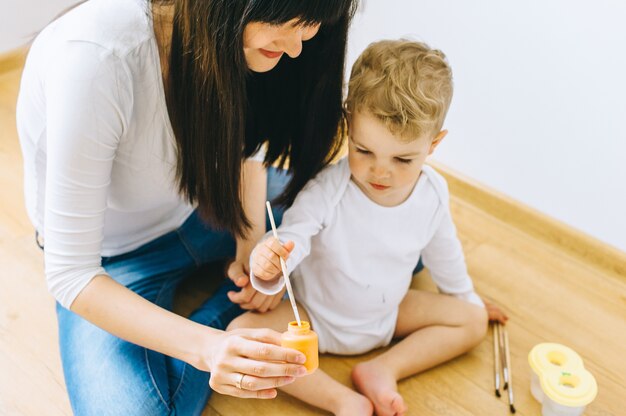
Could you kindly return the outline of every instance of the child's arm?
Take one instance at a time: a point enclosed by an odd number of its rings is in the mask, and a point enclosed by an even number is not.
[[[256,246],[251,255],[250,262],[250,280],[254,288],[260,292],[266,294],[278,293],[284,285],[280,263],[280,256],[285,260],[288,274],[292,272],[301,261],[311,252],[311,239],[323,229],[332,216],[337,201],[349,179],[349,171],[346,163],[341,163],[327,167],[317,177],[310,181],[298,195],[290,208],[285,211],[282,222],[277,231],[280,239],[285,244],[281,244],[275,238],[271,237],[272,233],[268,232],[265,239]]]
[[[434,281],[442,292],[453,295],[458,298],[485,307],[489,316],[489,320],[505,324],[508,318],[505,312],[498,306],[479,297],[474,290],[472,282],[467,270],[461,244],[456,235],[456,229],[448,212],[446,212],[438,229],[432,239],[422,252],[422,258],[425,265],[430,271]]]
[[[439,228],[431,241],[422,252],[424,264],[428,267],[435,282],[441,291],[474,304],[484,306],[487,311],[490,321],[496,321],[504,325],[508,319],[505,312],[498,306],[481,298],[474,290],[470,276],[468,275],[461,244],[456,235],[456,230],[448,212],[446,213]]]
[[[453,223],[449,211],[445,209],[437,228],[432,238],[422,251],[422,258],[424,265],[428,268],[435,283],[442,293],[450,294],[461,299],[480,306],[484,306],[482,299],[476,294],[470,277],[468,274],[464,256],[461,244],[456,234],[456,229]]]

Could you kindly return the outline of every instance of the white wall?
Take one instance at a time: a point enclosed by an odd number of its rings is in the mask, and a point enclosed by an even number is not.
[[[350,64],[367,44],[376,39],[406,37],[425,41],[448,54],[455,76],[455,95],[446,126],[451,132],[435,154],[435,159],[458,171],[614,246],[626,252],[626,162],[626,35],[626,3],[618,0],[553,0],[549,1],[529,0],[522,2],[502,0],[365,0],[353,24],[350,43]],[[59,12],[77,0],[0,0],[0,53],[18,46]]]
[[[366,0],[352,27],[349,52],[350,64],[370,42],[378,39],[406,37],[427,42],[447,54],[454,72],[455,94],[446,125],[450,133],[434,154],[434,159],[462,173],[626,252],[626,2],[606,0],[529,0],[525,1],[487,0],[460,1],[446,0]]]
[[[27,43],[32,37],[32,35],[39,31],[59,13],[67,7],[78,2],[78,0],[0,0],[0,53],[6,52]]]

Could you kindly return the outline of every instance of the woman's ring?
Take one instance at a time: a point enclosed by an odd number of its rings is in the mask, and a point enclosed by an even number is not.
[[[245,376],[245,374],[241,373],[240,372],[238,380],[236,382],[236,386],[238,389],[242,389],[242,383]]]

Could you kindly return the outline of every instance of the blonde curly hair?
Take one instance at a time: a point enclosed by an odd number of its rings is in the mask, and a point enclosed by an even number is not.
[[[380,41],[370,44],[359,57],[352,68],[347,99],[345,105],[349,116],[358,112],[367,112],[382,121],[391,133],[405,140],[410,141],[423,137],[436,135],[441,129],[451,101],[453,89],[451,69],[444,54],[438,50],[432,49],[424,43],[401,39]]]

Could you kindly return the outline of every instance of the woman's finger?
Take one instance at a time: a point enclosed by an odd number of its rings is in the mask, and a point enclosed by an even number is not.
[[[281,341],[281,333],[268,329],[248,329],[244,328],[235,330],[230,332],[250,341],[246,343],[238,343],[234,346],[237,350],[239,356],[250,358],[255,360],[268,361],[282,361],[295,364],[302,364],[307,360],[304,354],[296,350],[288,348],[280,347]]]
[[[246,377],[254,377],[251,375],[235,371],[233,372],[210,373],[209,385],[212,389],[220,393],[245,398],[272,398],[276,396],[276,391],[274,386],[288,384],[295,379],[292,377],[275,377],[269,388],[264,388],[250,389],[245,387]],[[247,385],[256,385],[250,383]]]
[[[281,387],[285,385],[293,383],[295,381],[295,377],[291,376],[273,377],[257,377],[249,374],[245,374],[241,381],[241,389],[251,391],[259,391],[277,388]]]
[[[295,377],[303,376],[307,374],[306,366],[298,364],[259,361],[241,357],[233,361],[233,367],[243,374],[245,374],[259,378]]]
[[[272,302],[269,308],[270,311],[275,309],[281,302],[283,300],[283,296],[285,292],[286,287],[282,287],[284,288],[277,294],[272,298]]]
[[[229,334],[235,335],[242,339],[248,340],[252,342],[238,342],[230,345],[237,351],[237,355],[255,360],[266,361],[282,361],[294,364],[303,364],[306,360],[306,356],[299,351],[289,348],[280,347],[281,339],[281,334],[273,330],[266,328],[258,328],[254,329],[246,328],[241,328],[229,332]]]
[[[273,299],[273,295],[266,295],[259,293],[255,296],[255,300],[259,299],[259,305],[254,308],[258,311],[258,312],[263,313],[267,312],[272,303]]]
[[[227,270],[227,274],[230,279],[239,287],[245,286],[248,282],[248,277],[245,271],[244,264],[237,261],[233,261],[229,266]]]
[[[231,302],[239,304],[243,309],[243,305],[247,305],[251,301],[257,291],[249,284],[244,287],[238,292],[232,291],[228,292],[227,295]]]
[[[257,309],[259,304],[262,303],[262,296],[264,296],[252,288],[254,291],[249,301],[245,303],[240,304],[240,307],[247,310],[253,310]]]
[[[242,356],[261,361],[274,361],[294,363],[299,363],[303,364],[305,360],[305,356],[298,351],[261,342],[252,341],[244,346],[243,345],[240,351]]]
[[[243,398],[274,399],[277,395],[277,389],[270,389],[257,391],[253,391],[241,389],[229,385],[225,385],[218,388],[211,386],[213,390],[225,395],[228,395]]]

